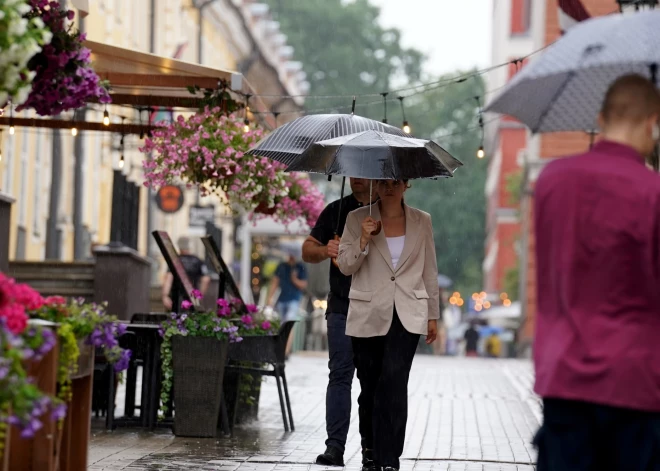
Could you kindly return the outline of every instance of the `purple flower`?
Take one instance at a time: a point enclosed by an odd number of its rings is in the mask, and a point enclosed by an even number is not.
[[[114,364],[114,372],[120,372],[128,369],[131,356],[131,351],[125,348],[121,353],[119,360]]]
[[[263,330],[267,330],[267,331],[271,329],[272,325],[271,324],[268,320],[266,320],[262,322],[261,327]]]
[[[246,306],[248,313],[257,313],[259,310],[257,306],[253,304],[248,304]]]
[[[241,317],[241,322],[246,326],[252,326],[253,322],[253,319],[251,315],[247,314]]]
[[[163,328],[161,327],[159,327],[158,332],[161,337],[164,337],[164,333],[165,333]]]
[[[52,409],[51,416],[52,420],[58,421],[64,419],[66,415],[67,409],[67,408],[66,404],[62,403],[57,405]]]
[[[188,300],[184,300],[181,305],[183,309],[188,309],[192,308],[193,304],[189,301]]]
[[[203,298],[203,294],[199,290],[195,289],[193,289],[191,293],[191,297],[192,296],[197,299],[201,299]]]
[[[228,301],[222,298],[221,298],[217,300],[216,303],[219,307],[228,307],[229,305]]]
[[[127,329],[127,328],[126,324],[122,323],[118,323],[120,324],[117,324],[117,335],[120,336],[125,334]]]

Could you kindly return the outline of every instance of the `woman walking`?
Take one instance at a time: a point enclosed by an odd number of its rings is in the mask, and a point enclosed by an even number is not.
[[[349,214],[340,244],[337,262],[342,273],[352,276],[346,333],[352,338],[355,364],[361,387],[359,402],[360,430],[365,457],[373,454],[374,461],[364,464],[364,471],[382,468],[386,471],[399,470],[399,457],[403,452],[407,419],[407,385],[414,355],[421,335],[426,335],[427,345],[436,339],[439,314],[439,290],[437,280],[437,266],[431,219],[427,213],[408,206],[403,201],[408,181],[396,180],[379,180],[376,187],[381,200],[370,207],[359,208]]]

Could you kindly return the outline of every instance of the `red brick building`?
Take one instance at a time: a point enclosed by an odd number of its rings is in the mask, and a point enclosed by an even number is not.
[[[576,153],[588,149],[590,137],[582,133],[560,133],[532,136],[524,126],[507,116],[494,121],[487,120],[487,153],[490,160],[486,191],[488,200],[487,223],[487,238],[485,246],[484,275],[484,291],[495,293],[503,290],[506,273],[517,266],[519,270],[522,325],[518,341],[529,346],[533,337],[536,309],[536,288],[533,229],[531,225],[531,212],[534,182],[547,160]],[[555,41],[560,35],[558,0],[494,0],[493,19],[493,64],[505,63],[525,56]],[[618,12],[618,5],[615,0],[581,0],[590,16],[599,16]],[[488,90],[495,90],[504,85],[516,72],[518,67],[512,64],[487,74]],[[506,185],[513,179],[515,183],[522,179],[524,188],[519,202],[513,202]],[[496,93],[490,93],[487,98],[492,99]]]

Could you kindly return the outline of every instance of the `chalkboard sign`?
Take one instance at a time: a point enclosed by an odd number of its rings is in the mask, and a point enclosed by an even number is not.
[[[195,289],[186,272],[172,241],[167,232],[163,231],[155,231],[151,233],[155,239],[172,275],[173,273],[175,287],[179,288],[174,292],[181,292],[186,300],[192,302],[196,309],[199,307],[199,300],[192,296],[192,291]],[[173,308],[178,311],[179,301],[173,298]]]
[[[218,246],[213,238],[207,235],[208,236],[202,237],[202,241],[206,249],[208,257],[211,263],[219,276],[219,283],[218,298],[223,298],[236,299],[240,301],[241,311],[248,312],[239,290],[227,266],[222,258]]]

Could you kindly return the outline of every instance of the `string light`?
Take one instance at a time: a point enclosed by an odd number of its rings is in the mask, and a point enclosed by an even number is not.
[[[245,115],[243,131],[246,133],[250,131],[250,123],[248,115],[249,111],[250,113],[249,101],[252,95],[250,94],[245,94],[246,101],[245,110]]]
[[[78,130],[75,123],[76,111],[74,110],[72,117],[72,122],[71,135],[74,137],[78,135]]]
[[[484,130],[483,111],[481,107],[480,97],[476,95],[475,99],[477,103],[478,111],[479,127],[481,131],[481,141],[480,146],[476,154],[478,159],[482,159],[485,157],[484,142]]]
[[[384,113],[384,117],[382,121],[382,122],[386,124],[388,123],[387,116],[387,100],[388,92],[384,92],[380,94],[383,96]]]
[[[103,115],[103,125],[108,126],[110,125],[110,119],[109,114],[107,110],[107,104],[106,106]]]
[[[399,96],[398,99],[400,102],[402,112],[403,120],[402,130],[406,133],[409,134],[411,133],[411,129],[405,115],[405,110],[403,102],[404,98],[403,96]]]
[[[124,157],[123,152],[120,157],[119,164],[119,168],[122,169],[124,168],[125,162],[125,161]]]
[[[10,112],[9,127],[9,131],[10,135],[14,135],[15,133],[15,129],[13,123],[13,105],[10,101],[9,104]]]

